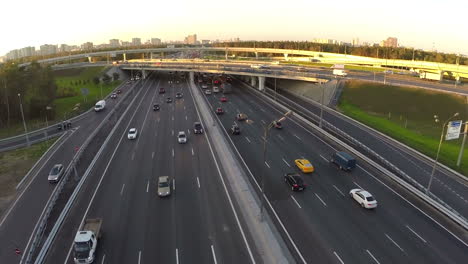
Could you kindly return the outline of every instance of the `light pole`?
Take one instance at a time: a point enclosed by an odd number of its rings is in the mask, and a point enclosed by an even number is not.
[[[325,89],[321,82],[319,82],[319,86],[320,85],[322,89],[321,102],[321,110],[320,114],[319,127],[322,128],[323,111],[324,95],[324,89]],[[338,82],[338,80],[334,80],[337,82]]]
[[[267,126],[266,124],[264,128],[263,143],[263,160],[261,178],[261,213],[260,211],[261,217],[261,221],[263,221],[264,217],[265,197],[265,183],[264,179],[266,162],[267,144],[269,131],[274,125],[275,120],[272,120]],[[293,112],[292,111],[288,111],[276,122],[281,122],[287,118],[285,117],[287,117],[293,114]]]
[[[26,137],[27,145],[28,148],[30,145],[28,133],[26,124],[23,110],[21,99],[21,95],[19,92],[18,95],[20,104],[20,108],[23,121],[24,128]]]
[[[48,106],[46,106],[45,116],[46,122],[45,137],[46,135],[46,142],[48,142],[48,134],[47,130],[49,126],[48,123],[48,110],[52,109],[52,107]]]
[[[443,139],[444,131],[447,124],[451,119],[459,115],[459,113],[457,112],[443,123],[442,130],[439,143],[435,161],[433,166],[428,185],[426,189],[426,195],[428,195],[430,191],[430,189],[433,179],[437,164],[441,147]],[[438,116],[434,114],[434,118],[436,123],[439,122]]]

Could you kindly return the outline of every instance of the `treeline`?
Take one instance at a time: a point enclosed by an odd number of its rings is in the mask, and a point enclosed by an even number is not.
[[[247,47],[266,48],[289,49],[294,49],[314,51],[336,53],[387,59],[400,59],[409,60],[430,61],[443,63],[456,64],[457,62],[461,65],[468,65],[468,58],[454,54],[450,54],[438,52],[432,52],[409,48],[400,47],[396,48],[367,46],[350,46],[330,44],[323,44],[305,41],[301,42],[289,41],[247,41],[245,42],[241,42],[219,43],[212,45],[218,47]],[[241,56],[251,56],[251,54],[238,54]],[[269,54],[269,56],[279,56],[276,54]]]
[[[55,83],[53,73],[50,67],[44,67],[35,62],[28,67],[19,68],[16,64],[10,63],[4,64],[0,70],[0,127],[8,127],[12,124],[17,123],[22,121],[20,106],[20,102],[22,103],[25,119],[28,120],[38,118],[45,118],[46,113],[49,119],[53,119],[55,115],[53,108],[45,108],[51,105],[56,96],[57,87]]]

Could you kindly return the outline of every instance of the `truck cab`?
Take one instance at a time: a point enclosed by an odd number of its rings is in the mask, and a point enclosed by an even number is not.
[[[74,248],[74,260],[76,264],[84,263],[89,264],[93,262],[94,260],[97,243],[97,239],[95,234],[91,231],[80,231],[75,235]]]

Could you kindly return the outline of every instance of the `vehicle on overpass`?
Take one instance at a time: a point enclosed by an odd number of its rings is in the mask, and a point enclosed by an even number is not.
[[[88,264],[93,263],[98,243],[98,239],[102,236],[102,232],[100,232],[102,224],[102,219],[97,218],[95,219],[86,219],[82,229],[78,231],[75,237],[74,242],[73,248],[74,256],[74,262],[77,264],[85,263]]]
[[[442,74],[429,72],[420,72],[420,79],[424,79],[436,81],[441,81],[442,79]]]

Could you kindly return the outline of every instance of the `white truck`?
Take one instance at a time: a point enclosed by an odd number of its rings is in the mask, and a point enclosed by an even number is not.
[[[343,77],[347,76],[347,74],[345,70],[343,69],[333,69],[333,75],[338,76],[343,76]]]
[[[105,100],[101,100],[97,102],[94,108],[95,112],[98,112],[104,110],[106,104]]]
[[[74,262],[77,264],[81,264],[83,263],[88,264],[93,263],[95,257],[95,253],[97,248],[98,240],[101,236],[101,232],[100,231],[102,223],[102,219],[98,218],[93,219],[86,219],[83,226],[77,233],[74,240],[73,250],[74,254]]]
[[[426,72],[420,72],[420,78],[423,79],[433,80],[437,81],[441,81],[442,79],[442,75],[438,73]]]

